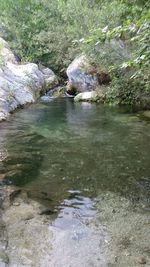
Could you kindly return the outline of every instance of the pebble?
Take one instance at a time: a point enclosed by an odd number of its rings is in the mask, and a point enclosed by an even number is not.
[[[114,260],[116,261],[114,262],[118,262],[118,256],[115,256]]]
[[[116,210],[114,209],[112,209],[112,213],[116,213]]]
[[[125,252],[125,256],[128,256],[126,257],[131,256],[131,253],[129,252]]]
[[[15,202],[14,201],[13,206],[19,206],[21,204],[19,202]]]
[[[146,260],[144,256],[141,256],[137,258],[137,262],[140,264],[146,264]]]

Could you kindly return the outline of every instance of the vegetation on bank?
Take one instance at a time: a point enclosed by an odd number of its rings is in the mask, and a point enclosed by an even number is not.
[[[146,99],[150,94],[150,74],[149,70],[150,54],[150,5],[149,1],[143,0],[64,0],[10,0],[6,1],[0,0],[0,26],[1,34],[6,40],[10,42],[11,46],[24,61],[28,61],[39,62],[54,69],[63,76],[66,68],[73,59],[82,52],[90,55],[92,61],[96,62],[101,71],[108,70],[112,78],[110,89],[104,97],[105,102],[128,104],[132,104],[140,102],[142,97]]]

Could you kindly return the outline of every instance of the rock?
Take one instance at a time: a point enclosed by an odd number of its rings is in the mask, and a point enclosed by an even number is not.
[[[0,180],[3,180],[5,178],[5,174],[0,174]],[[0,159],[0,161],[1,161],[1,160]]]
[[[149,110],[145,111],[142,113],[142,117],[143,116],[147,118],[150,119],[150,110],[148,111]]]
[[[52,70],[41,65],[40,66],[39,68],[43,75],[44,79],[44,85],[45,89],[49,89],[54,87],[55,86],[59,84],[57,83],[59,83],[57,78],[53,71]]]
[[[49,220],[46,219],[46,215],[40,216],[39,213],[42,207],[44,211],[45,207],[40,205],[38,202],[29,199],[28,203],[24,202],[22,196],[16,200],[21,203],[17,207],[12,205],[3,210],[3,221],[6,228],[6,232],[4,237],[6,238],[6,248],[4,248],[7,254],[7,255],[0,253],[0,266],[9,266],[13,267],[17,266],[21,267],[22,266],[52,266],[48,263],[47,259],[51,259],[52,239],[52,233],[49,229]],[[3,265],[7,260],[7,256],[8,254],[8,265]]]
[[[78,102],[79,101],[87,101],[96,102],[99,98],[98,93],[95,91],[88,91],[90,92],[85,92],[77,94],[74,99],[74,101]]]
[[[66,97],[65,90],[65,88],[60,86],[57,87],[48,91],[45,95],[40,97],[40,101],[43,102],[51,102],[53,99],[62,97]]]
[[[70,91],[74,89],[76,89],[77,92],[81,92],[88,91],[95,89],[98,85],[99,83],[97,77],[92,73],[90,74],[91,67],[90,66],[89,60],[85,57],[87,56],[82,55],[74,60],[69,66],[67,69],[67,74],[69,81],[67,86],[67,90]]]
[[[141,256],[137,258],[137,262],[140,264],[146,264],[146,260],[144,256]]]
[[[3,39],[0,37],[0,65],[7,63],[9,61],[13,63],[17,63],[17,61],[14,54],[12,53],[7,42]]]
[[[138,108],[139,106],[142,111],[142,109],[145,110],[150,110],[150,94],[147,90],[147,94],[146,92],[142,92],[138,93],[137,98],[137,102],[135,103]]]
[[[62,86],[59,86],[55,87],[55,88],[48,91],[47,94],[49,96],[53,98],[64,97],[66,97],[65,92],[66,92],[66,88]]]
[[[40,98],[40,102],[44,102],[45,103],[50,102],[54,99],[53,98],[47,95],[42,96]]]
[[[21,204],[19,202],[15,202],[14,201],[13,206],[19,206]]]
[[[0,121],[6,119],[10,114],[14,110],[18,107],[22,106],[28,103],[34,103],[43,91],[44,92],[58,84],[58,80],[56,76],[53,71],[47,68],[43,67],[39,68],[38,65],[32,63],[24,64],[20,64],[10,49],[8,43],[1,38],[0,39]]]
[[[9,260],[7,254],[3,250],[0,251],[0,265],[2,267],[3,265],[1,265],[3,263],[3,264],[9,263]],[[4,265],[4,266],[6,266]]]
[[[68,93],[70,92],[65,92],[66,97],[69,98],[74,98],[75,96],[76,95],[70,94]]]

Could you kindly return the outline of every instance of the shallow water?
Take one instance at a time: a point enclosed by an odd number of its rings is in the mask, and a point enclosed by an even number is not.
[[[49,230],[53,233],[51,257],[47,262],[37,265],[42,266],[73,267],[138,266],[134,259],[143,254],[149,264],[149,256],[146,249],[148,245],[148,223],[149,201],[150,157],[150,122],[133,113],[129,109],[109,107],[88,103],[76,104],[71,100],[62,99],[46,103],[40,103],[29,107],[11,116],[10,121],[0,124],[0,173],[2,186],[16,186],[26,193],[28,198],[37,202],[47,208],[44,215],[49,217]],[[28,266],[37,266],[33,264]]]

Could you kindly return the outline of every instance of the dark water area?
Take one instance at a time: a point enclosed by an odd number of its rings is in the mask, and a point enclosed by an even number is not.
[[[150,149],[150,121],[144,120],[137,114],[135,114],[127,108],[119,108],[87,103],[74,103],[72,100],[58,99],[45,104],[41,103],[31,106],[12,115],[9,121],[0,124],[0,154],[2,159],[0,162],[1,185],[16,186],[27,193],[29,199],[35,200],[43,205],[47,208],[46,215],[51,215],[55,217],[54,226],[64,230],[67,229],[72,232],[73,227],[79,228],[78,232],[70,242],[68,247],[72,246],[72,240],[76,240],[84,238],[84,232],[80,224],[88,218],[93,218],[100,215],[101,204],[108,206],[117,200],[115,207],[119,207],[120,199],[125,199],[133,209],[138,206],[145,215],[149,208]],[[92,265],[82,262],[80,258],[80,264],[76,262],[68,265],[62,259],[62,265],[54,263],[49,266],[107,266],[105,260],[101,265],[96,262]],[[85,241],[82,248],[92,236],[87,231]],[[57,250],[54,258],[59,258],[60,256]],[[111,266],[134,266],[132,265],[116,265]],[[89,247],[84,250],[89,254]],[[112,212],[116,212],[112,204]],[[104,202],[105,196],[107,200]]]

